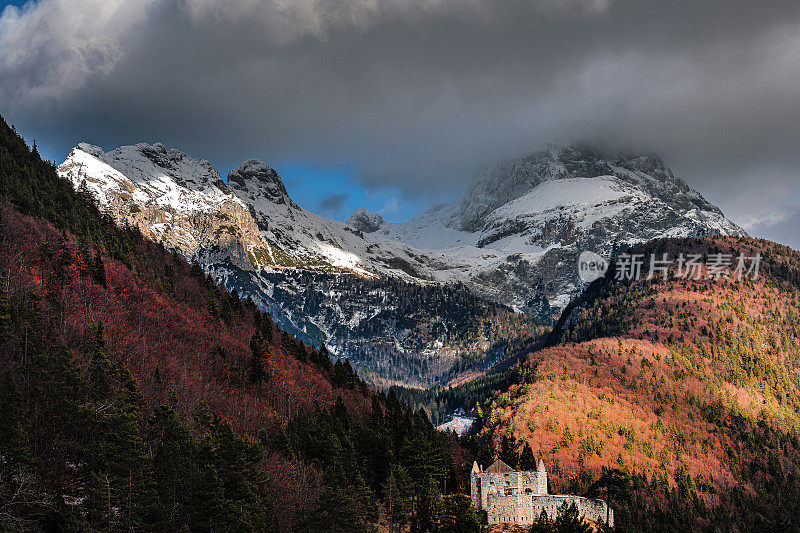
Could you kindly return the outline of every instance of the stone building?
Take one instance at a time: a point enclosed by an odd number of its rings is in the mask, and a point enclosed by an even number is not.
[[[499,460],[484,470],[475,462],[471,474],[471,492],[472,504],[484,513],[488,524],[529,525],[535,521],[543,509],[551,519],[555,519],[559,507],[564,503],[575,503],[581,516],[595,522],[602,521],[613,527],[613,511],[604,500],[590,499],[573,495],[548,495],[547,473],[543,462],[540,458],[536,471],[515,471],[503,462]]]

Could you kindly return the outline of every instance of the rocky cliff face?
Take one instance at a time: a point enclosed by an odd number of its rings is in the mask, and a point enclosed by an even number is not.
[[[176,150],[168,150],[162,145],[137,144],[118,148],[107,153],[94,146],[80,143],[59,167],[59,173],[94,196],[99,205],[119,223],[136,226],[145,235],[181,252],[189,258],[203,258],[206,262],[230,258],[238,267],[250,270],[296,268],[336,272],[347,272],[369,277],[391,272],[393,268],[381,268],[399,255],[408,261],[402,245],[396,246],[397,252],[369,252],[360,232],[342,223],[326,219],[301,208],[290,199],[278,173],[263,161],[248,159],[229,173],[227,184],[207,161],[190,157]]]
[[[82,188],[92,194],[104,211],[111,215],[118,224],[137,227],[144,235],[170,248],[181,250],[188,258],[204,253],[219,257],[227,257],[237,265],[248,267],[251,257],[261,255],[264,245],[260,238],[257,224],[248,207],[229,192],[229,188],[207,161],[191,158],[176,150],[166,150],[164,146],[140,144],[132,147],[122,147],[107,153],[94,146],[82,144],[73,150],[68,158],[59,168],[60,174],[70,179],[76,188]]]
[[[386,360],[407,368],[424,384],[461,366],[468,350],[462,339],[455,353],[453,332],[470,330],[473,340],[481,335],[470,318],[452,313],[444,322],[426,314],[400,328],[407,311],[374,302],[374,290],[387,295],[386,286],[399,281],[421,288],[452,286],[469,294],[479,322],[497,312],[477,301],[493,302],[545,320],[555,317],[582,288],[576,269],[578,255],[587,249],[608,258],[618,249],[657,237],[726,234],[738,235],[744,232],[653,156],[609,157],[594,151],[571,148],[553,149],[495,166],[474,178],[461,201],[438,205],[406,223],[388,223],[379,215],[361,208],[344,223],[323,218],[295,204],[277,172],[263,161],[249,159],[230,172],[225,183],[209,162],[157,145],[139,144],[105,152],[95,146],[80,143],[58,170],[78,188],[85,188],[118,223],[136,226],[143,234],[199,262],[221,282],[273,310],[279,323],[313,343],[326,342],[339,354],[355,357],[379,377],[393,375]],[[420,344],[418,325],[437,324]],[[383,289],[363,288],[367,281],[386,284]],[[379,354],[362,343],[386,346]],[[476,351],[488,359],[491,348]],[[521,328],[519,336],[529,335],[530,328]]]

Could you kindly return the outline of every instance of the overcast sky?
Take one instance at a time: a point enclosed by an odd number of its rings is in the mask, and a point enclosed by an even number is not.
[[[61,161],[75,143],[85,140],[109,149],[121,144],[158,141],[210,160],[223,173],[246,157],[263,157],[285,176],[289,190],[306,207],[340,219],[362,204],[394,221],[411,216],[435,200],[456,198],[477,168],[498,160],[521,155],[551,143],[590,142],[606,148],[659,153],[671,168],[749,232],[800,247],[800,7],[799,1],[599,0],[355,0],[40,0],[6,7],[0,16],[0,112],[28,138],[35,138],[46,156]]]

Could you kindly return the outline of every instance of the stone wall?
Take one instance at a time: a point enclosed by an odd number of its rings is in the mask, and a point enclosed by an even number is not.
[[[522,493],[509,495],[494,493],[486,494],[486,510],[489,524],[505,524],[528,525],[537,519],[543,509],[549,518],[554,520],[557,515],[559,507],[566,502],[568,506],[574,502],[578,509],[579,515],[596,522],[601,520],[613,527],[613,511],[603,500],[589,499],[572,495],[535,495]]]

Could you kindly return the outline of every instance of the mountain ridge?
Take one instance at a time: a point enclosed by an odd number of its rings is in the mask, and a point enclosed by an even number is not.
[[[344,287],[338,278],[351,279],[341,296],[366,305],[365,280],[400,281],[430,288],[454,284],[479,298],[546,321],[552,320],[583,287],[575,268],[580,251],[590,250],[607,257],[623,247],[658,237],[745,233],[667,169],[661,160],[650,156],[609,159],[596,152],[565,149],[540,152],[515,162],[506,162],[475,178],[461,201],[438,205],[406,223],[390,223],[362,208],[343,223],[322,217],[293,202],[276,170],[261,160],[247,159],[229,173],[227,185],[208,162],[159,145],[137,144],[107,152],[81,143],[58,169],[77,188],[86,188],[119,224],[137,226],[145,235],[199,262],[217,279],[275,313],[277,321],[309,342],[330,344],[338,355],[348,355],[357,331],[379,331],[411,359],[425,359],[431,351],[444,358],[446,337],[433,338],[427,346],[413,348],[408,331],[396,329],[399,317],[379,314],[380,328],[364,327],[373,318],[353,310],[347,311],[332,298],[327,286]],[[312,295],[296,284],[304,272],[322,273]],[[445,325],[443,331],[463,331],[470,319]],[[307,299],[324,302],[315,315],[307,310]],[[469,231],[477,220],[483,221],[480,230]],[[671,195],[677,198],[672,204],[663,200]],[[346,332],[337,325],[349,324]]]

